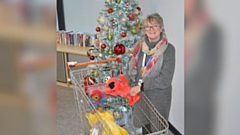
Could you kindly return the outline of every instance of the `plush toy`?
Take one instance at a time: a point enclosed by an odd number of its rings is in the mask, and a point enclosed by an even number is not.
[[[127,131],[118,125],[114,122],[113,113],[109,110],[107,111],[106,111],[102,113],[97,113],[91,114],[93,113],[88,113],[87,112],[86,117],[88,120],[89,124],[90,124],[92,128],[96,122],[97,123],[101,117],[103,121],[106,121],[101,123],[103,124],[102,127],[104,129],[110,129],[111,133],[109,134],[116,135],[128,135]],[[101,135],[108,135],[109,133],[105,131],[103,129]],[[99,116],[98,114],[100,114],[100,117]]]
[[[90,99],[90,100],[94,107],[95,108],[102,112],[103,108],[102,110],[102,107],[105,101],[105,98],[102,98],[102,95],[100,91],[98,90],[94,90],[91,92]]]
[[[120,74],[119,77],[120,81],[116,78],[113,77],[108,80],[106,84],[110,89],[105,92],[107,94],[113,96],[117,96],[119,95],[124,98],[128,98],[128,104],[132,106],[133,105],[140,99],[140,95],[138,94],[134,95],[136,96],[131,96],[130,93],[131,88],[128,84],[128,82],[124,75],[122,74]]]

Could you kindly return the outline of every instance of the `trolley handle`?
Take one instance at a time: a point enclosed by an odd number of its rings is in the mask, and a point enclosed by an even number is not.
[[[109,62],[114,61],[121,62],[121,58],[119,57],[115,57],[117,58],[111,58],[109,59],[96,61],[86,62],[79,63],[75,62],[67,62],[67,65],[68,69],[75,67],[86,66],[90,64],[95,64]]]

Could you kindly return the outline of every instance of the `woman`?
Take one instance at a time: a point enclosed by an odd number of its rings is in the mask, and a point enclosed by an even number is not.
[[[172,85],[171,85],[175,67],[175,49],[168,41],[166,35],[164,32],[163,18],[157,13],[155,13],[147,16],[144,20],[143,25],[145,35],[138,41],[131,56],[130,57],[128,65],[128,70],[126,74],[129,84],[132,87],[130,93],[133,96],[141,91],[145,93],[155,107],[166,120],[168,120],[171,102]],[[139,111],[138,109],[134,111]]]

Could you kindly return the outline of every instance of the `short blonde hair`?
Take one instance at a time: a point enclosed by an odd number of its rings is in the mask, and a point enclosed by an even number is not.
[[[157,13],[153,13],[153,14],[148,15],[143,21],[144,26],[147,25],[148,22],[153,23],[151,22],[156,21],[159,25],[160,23],[160,27],[161,26],[163,31],[165,31],[164,28],[163,18]]]

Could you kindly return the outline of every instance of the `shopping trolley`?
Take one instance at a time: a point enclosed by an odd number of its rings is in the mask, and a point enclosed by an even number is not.
[[[140,93],[141,97],[139,101],[135,105],[131,106],[128,105],[126,99],[119,97],[107,97],[104,103],[105,107],[114,117],[114,123],[110,123],[103,116],[91,101],[89,95],[90,95],[89,91],[97,87],[99,89],[103,91],[107,87],[103,81],[102,83],[102,78],[99,79],[95,76],[101,76],[91,73],[97,70],[99,75],[102,72],[111,74],[112,76],[114,71],[117,66],[114,66],[115,61],[119,59],[116,58],[111,58],[111,59],[89,62],[80,63],[74,62],[69,62],[67,65],[70,71],[71,82],[73,85],[73,90],[79,122],[77,133],[74,134],[81,135],[120,135],[122,130],[127,131],[122,134],[133,135],[140,135],[144,134],[155,135],[167,135],[169,126],[167,121],[163,117],[156,109],[151,102],[143,92]],[[118,128],[121,130],[113,130],[111,126],[115,123],[119,126],[114,128]],[[84,68],[78,69],[71,67],[79,67],[81,66],[85,66]],[[106,67],[106,62],[113,62]],[[92,115],[91,119],[87,116]],[[112,116],[107,116],[110,118],[112,119]],[[144,133],[141,132],[144,130]]]

